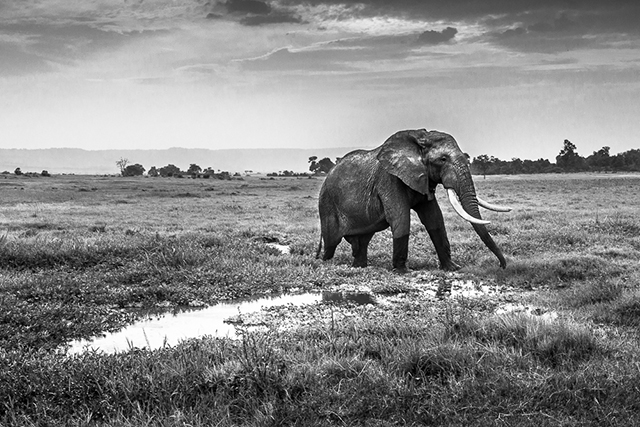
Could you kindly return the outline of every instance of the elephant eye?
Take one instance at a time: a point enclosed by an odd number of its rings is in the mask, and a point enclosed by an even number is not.
[[[440,162],[444,162],[443,163],[447,161],[448,160],[448,156],[444,155],[443,155],[438,159]]]

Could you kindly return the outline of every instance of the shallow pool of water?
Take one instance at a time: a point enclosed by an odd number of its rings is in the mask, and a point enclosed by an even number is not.
[[[131,325],[115,333],[108,333],[104,336],[86,340],[78,340],[71,342],[67,354],[78,354],[92,349],[109,353],[114,353],[136,348],[158,349],[166,345],[173,346],[186,339],[202,337],[206,335],[217,337],[237,338],[236,327],[226,320],[236,317],[240,314],[246,314],[258,311],[263,308],[293,304],[293,305],[314,304],[321,302],[332,303],[352,303],[361,305],[375,303],[374,296],[366,292],[337,292],[325,291],[321,293],[287,294],[277,296],[238,301],[231,303],[222,303],[203,309],[178,310],[173,313],[169,312],[161,313]]]
[[[225,322],[225,320],[240,313],[248,313],[257,311],[264,307],[292,304],[297,305],[319,303],[324,297],[317,292],[293,295],[282,295],[271,298],[264,298],[217,304],[208,308],[177,312],[173,314],[169,313],[133,324],[117,332],[107,334],[103,337],[98,337],[88,340],[77,340],[72,342],[66,354],[76,354],[93,349],[109,353],[114,353],[128,350],[132,348],[142,348],[157,349],[167,345],[173,346],[186,339],[208,336],[236,338],[236,330],[233,325]]]

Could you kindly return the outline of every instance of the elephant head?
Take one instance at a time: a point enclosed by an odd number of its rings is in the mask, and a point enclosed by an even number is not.
[[[401,180],[412,189],[432,199],[437,185],[442,184],[455,211],[464,219],[470,222],[485,245],[496,255],[503,269],[506,265],[506,261],[501,251],[495,243],[486,228],[488,221],[482,220],[479,210],[479,206],[495,211],[506,212],[512,209],[485,202],[477,196],[471,174],[468,158],[461,150],[453,137],[445,133],[422,129],[397,132],[383,144],[377,157],[384,169]]]

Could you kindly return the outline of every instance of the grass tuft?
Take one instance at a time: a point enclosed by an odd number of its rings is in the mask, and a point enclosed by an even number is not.
[[[640,289],[635,289],[623,292],[618,298],[606,304],[599,304],[594,307],[594,312],[593,316],[594,320],[620,326],[636,327],[640,326]]]
[[[450,382],[451,380],[473,372],[478,361],[477,354],[472,347],[456,342],[446,342],[411,354],[401,367],[402,373],[408,376],[408,379],[418,383],[426,381],[436,381],[444,385]]]
[[[446,333],[451,337],[456,337],[463,340],[471,338],[488,345],[496,345],[513,349],[525,355],[530,355],[542,363],[554,367],[569,365],[586,360],[597,353],[599,348],[592,332],[583,326],[567,321],[553,320],[538,316],[534,316],[524,313],[508,313],[494,315],[484,319],[478,319],[470,317],[462,318],[459,322],[448,326]]]
[[[566,305],[576,308],[583,307],[594,304],[608,303],[617,299],[622,295],[624,288],[624,283],[620,280],[602,280],[592,279],[586,281],[577,283],[560,294],[560,299]]]
[[[612,277],[616,277],[625,272],[623,268],[599,257],[591,255],[584,255],[570,254],[552,259],[532,260],[524,260],[516,259],[504,270],[497,270],[497,277],[499,282],[508,284],[513,286],[524,287],[545,285],[568,286],[574,283],[598,279],[607,280]]]

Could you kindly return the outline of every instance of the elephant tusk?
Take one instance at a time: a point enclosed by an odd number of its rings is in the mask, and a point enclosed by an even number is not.
[[[457,195],[454,190],[449,188],[447,191],[449,201],[456,212],[460,216],[467,221],[473,224],[485,225],[490,224],[490,221],[479,219],[472,216],[465,211],[459,201]]]
[[[509,212],[513,209],[511,207],[496,205],[483,200],[479,197],[476,196],[479,205],[486,209],[498,212]]]

